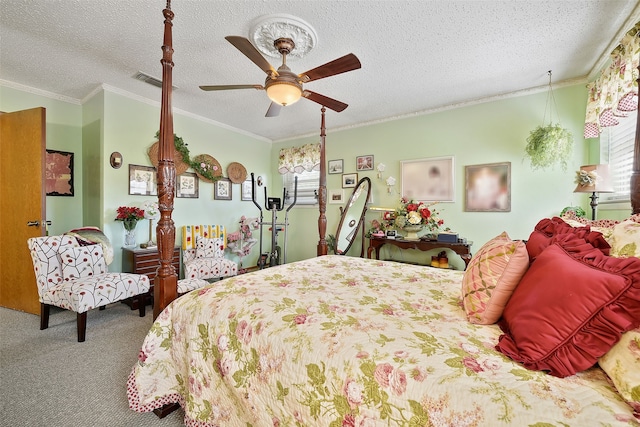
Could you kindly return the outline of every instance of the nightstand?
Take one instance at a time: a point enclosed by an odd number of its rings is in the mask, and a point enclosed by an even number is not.
[[[123,248],[122,257],[122,271],[124,272],[147,275],[150,280],[150,287],[148,295],[146,299],[146,304],[152,304],[153,300],[154,279],[155,279],[157,270],[160,265],[158,247],[151,248]],[[178,278],[180,277],[180,247],[175,247],[173,252],[172,263],[176,271]],[[137,309],[137,301],[132,303],[131,299],[125,302],[133,309]]]

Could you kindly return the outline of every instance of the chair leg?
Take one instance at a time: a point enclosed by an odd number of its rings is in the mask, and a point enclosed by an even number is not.
[[[41,309],[40,330],[43,330],[48,328],[49,321],[50,307],[49,305],[42,303],[41,304]]]
[[[85,340],[86,326],[87,315],[87,311],[82,313],[78,313],[77,316],[77,328],[78,342],[84,342]]]
[[[146,312],[145,308],[146,304],[146,297],[145,299],[146,294],[141,294],[137,296],[138,300],[139,312],[139,317],[145,317]]]

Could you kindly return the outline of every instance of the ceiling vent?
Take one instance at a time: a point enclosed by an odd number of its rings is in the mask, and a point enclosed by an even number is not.
[[[162,80],[147,74],[140,71],[138,71],[133,77],[136,79],[152,85],[161,88],[162,86]],[[176,86],[172,86],[173,90],[178,88]]]

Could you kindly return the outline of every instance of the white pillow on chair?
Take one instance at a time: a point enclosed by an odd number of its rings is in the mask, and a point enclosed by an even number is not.
[[[97,275],[106,273],[107,269],[102,247],[100,244],[87,246],[63,249],[59,254],[63,277],[65,282],[67,282],[82,278],[92,277]]]
[[[196,240],[196,259],[205,258],[224,258],[224,238],[207,238],[198,236]]]

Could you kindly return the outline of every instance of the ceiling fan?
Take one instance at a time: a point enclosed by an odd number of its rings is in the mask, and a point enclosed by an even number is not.
[[[300,74],[294,74],[286,64],[286,57],[295,47],[294,41],[289,38],[279,38],[274,41],[274,46],[282,56],[282,65],[276,70],[251,43],[248,39],[238,36],[228,36],[224,38],[239,50],[267,74],[264,86],[259,84],[249,85],[207,85],[199,86],[202,90],[209,91],[240,89],[249,89],[266,90],[268,97],[272,100],[265,117],[274,117],[278,115],[282,106],[287,106],[296,102],[303,97],[322,105],[335,111],[340,112],[347,108],[347,104],[320,94],[304,89],[302,85],[306,83],[361,68],[361,64],[357,57],[352,53]]]

